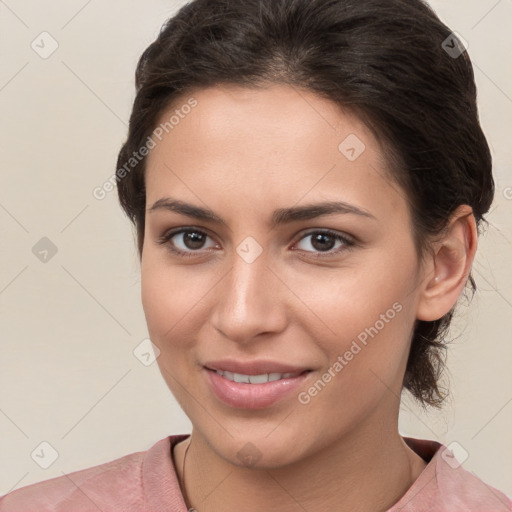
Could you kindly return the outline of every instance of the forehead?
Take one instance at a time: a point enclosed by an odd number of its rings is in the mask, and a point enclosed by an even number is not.
[[[165,191],[189,200],[205,199],[206,204],[216,200],[222,201],[236,194],[236,200],[263,207],[266,201],[282,206],[305,199],[349,200],[353,202],[375,200],[390,186],[380,145],[368,127],[356,116],[310,91],[284,85],[274,85],[263,88],[246,88],[228,85],[194,91],[175,100],[159,119],[159,125],[167,128],[148,156],[146,168],[147,203],[158,200]],[[399,199],[388,193],[382,200],[389,203]],[[193,108],[183,108],[191,98],[197,103]],[[369,190],[374,190],[374,198],[369,197]],[[169,124],[172,115],[174,123]]]
[[[160,115],[159,125],[165,128],[165,123],[173,117],[172,126],[167,126],[166,133],[172,130],[174,142],[189,147],[195,143],[200,143],[211,152],[217,148],[222,157],[226,156],[223,146],[217,146],[216,142],[233,143],[232,149],[239,149],[243,154],[249,148],[253,151],[262,150],[266,152],[271,148],[281,149],[281,155],[286,149],[290,153],[299,154],[304,148],[300,143],[306,142],[308,148],[326,151],[328,144],[334,151],[328,152],[338,157],[338,144],[350,134],[358,137],[371,150],[376,149],[377,143],[365,124],[354,115],[333,102],[310,91],[287,85],[278,85],[274,84],[256,88],[249,88],[227,84],[198,90],[175,99],[170,107]],[[186,106],[192,97],[197,105],[192,109]]]

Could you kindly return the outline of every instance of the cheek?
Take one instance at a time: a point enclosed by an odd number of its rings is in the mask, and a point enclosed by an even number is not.
[[[328,368],[336,375],[334,388],[347,391],[355,401],[353,389],[366,390],[365,395],[370,396],[385,389],[385,385],[392,385],[401,380],[401,375],[407,356],[411,332],[415,318],[415,294],[410,292],[414,287],[416,261],[412,252],[394,253],[390,251],[369,263],[340,271],[330,279],[317,281],[317,286],[303,291],[311,310],[318,313],[317,319],[312,319],[309,325],[310,333],[314,332],[313,323],[324,335],[317,330],[317,339],[328,361]],[[337,360],[341,364],[333,368]]]
[[[341,428],[348,428],[351,423],[356,423],[381,404],[388,401],[395,402],[401,394],[401,383],[408,353],[411,313],[400,301],[386,300],[379,294],[377,301],[366,301],[361,297],[357,299],[345,296],[337,302],[331,302],[330,308],[325,302],[323,312],[323,319],[335,333],[317,339],[326,361],[312,386],[303,390],[307,395],[301,395],[301,404],[308,402],[309,416],[315,418],[325,418],[326,409]],[[326,428],[318,423],[317,428]]]
[[[193,345],[197,332],[203,322],[205,298],[209,290],[214,286],[216,279],[205,272],[200,274],[192,265],[191,268],[174,266],[165,261],[165,256],[147,254],[141,265],[141,293],[142,303],[151,340],[158,346],[163,355],[182,351]]]
[[[141,298],[148,328],[152,341],[159,346],[161,350],[165,347],[165,339],[170,336],[175,328],[179,324],[179,320],[185,316],[187,310],[184,298],[189,300],[186,295],[180,275],[176,270],[166,266],[156,258],[146,252],[141,267]]]
[[[191,385],[190,381],[191,377],[189,370],[192,362],[186,360],[190,348],[193,344],[194,336],[191,328],[193,324],[194,304],[198,301],[191,297],[190,287],[186,286],[179,272],[146,256],[141,267],[141,293],[142,303],[149,335],[153,344],[157,346],[160,352],[157,361],[160,372],[168,387],[178,401],[183,406],[187,399],[184,389],[190,389]]]
[[[317,318],[316,324],[329,339],[338,340],[349,340],[377,323],[382,332],[382,320],[386,326],[386,331],[390,331],[388,325],[402,323],[406,315],[402,313],[398,314],[397,309],[404,309],[415,297],[410,292],[413,276],[405,264],[395,266],[374,264],[376,265],[362,265],[338,270],[330,275],[318,273],[317,277],[307,276],[297,276],[294,290],[304,301],[314,315],[307,315],[312,319]],[[395,303],[399,304],[392,308]]]
[[[329,328],[329,334],[322,338],[323,350],[326,355],[330,365],[341,359],[344,374],[350,374],[364,380],[371,368],[377,373],[391,377],[397,371],[408,348],[410,330],[413,320],[410,309],[403,302],[403,298],[397,293],[387,296],[377,295],[373,299],[361,296],[357,297],[351,295],[340,297],[324,304],[322,318],[324,322]]]

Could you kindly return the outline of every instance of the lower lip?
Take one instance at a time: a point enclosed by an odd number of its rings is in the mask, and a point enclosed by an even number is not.
[[[231,381],[218,374],[216,371],[205,368],[207,379],[212,390],[219,400],[228,405],[233,407],[247,409],[260,409],[271,406],[285,397],[290,394],[304,383],[310,372],[306,372],[294,377],[258,384],[239,383]]]

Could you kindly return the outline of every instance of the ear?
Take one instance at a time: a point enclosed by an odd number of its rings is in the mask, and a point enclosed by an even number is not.
[[[422,281],[422,287],[419,299],[417,314],[417,320],[434,321],[439,319],[452,309],[463,290],[467,281],[475,255],[477,247],[477,231],[475,219],[471,207],[467,205],[462,205],[454,212],[448,225],[441,238],[432,244],[432,253],[425,259],[425,271]]]

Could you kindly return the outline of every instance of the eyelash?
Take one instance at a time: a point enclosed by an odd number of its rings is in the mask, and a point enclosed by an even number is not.
[[[309,254],[312,253],[316,257],[331,257],[339,254],[342,252],[351,250],[357,243],[350,237],[341,235],[335,231],[328,229],[316,229],[304,234],[299,240],[299,242],[311,235],[318,234],[323,234],[331,236],[337,241],[341,241],[344,245],[336,251],[331,250],[322,252],[317,252],[298,250]],[[202,230],[191,227],[186,228],[179,228],[171,230],[165,233],[156,240],[159,245],[166,245],[169,251],[182,257],[196,257],[201,250],[182,251],[173,246],[170,242],[173,237],[182,233],[199,233],[202,235],[210,236]]]

